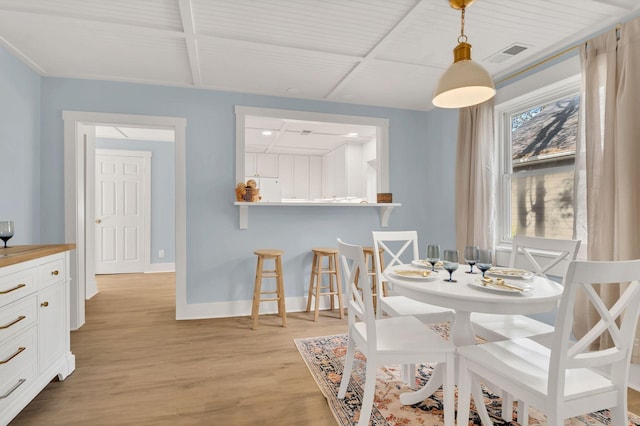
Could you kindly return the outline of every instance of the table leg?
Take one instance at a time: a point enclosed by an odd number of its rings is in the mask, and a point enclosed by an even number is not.
[[[400,400],[403,405],[412,405],[420,402],[427,398],[443,385],[445,365],[441,364],[437,364],[434,368],[431,376],[428,382],[421,388],[412,392],[407,392],[400,395]]]
[[[400,402],[405,405],[410,405],[418,403],[430,396],[438,389],[442,386],[444,377],[444,365],[438,363],[434,368],[431,376],[427,383],[421,388],[413,392],[407,392],[400,395]],[[460,346],[475,344],[475,334],[470,319],[470,312],[456,311],[453,322],[451,325],[450,334],[452,341],[456,347]],[[457,373],[457,368],[454,369]]]

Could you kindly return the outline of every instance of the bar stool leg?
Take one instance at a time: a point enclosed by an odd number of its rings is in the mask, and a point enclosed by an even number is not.
[[[337,254],[333,254],[331,257],[334,265],[333,270],[335,274],[337,289],[337,293],[339,312],[339,316],[342,320],[344,315],[343,303],[342,290],[342,286],[338,262]]]
[[[317,256],[314,252],[312,263],[309,285],[309,290],[307,302],[306,312],[310,312],[311,308],[312,299],[314,288],[314,278],[316,269],[317,257]]]
[[[282,260],[279,255],[275,260],[275,268],[277,276],[277,286],[278,308],[278,313],[282,318],[282,326],[285,327],[287,326],[286,317],[285,300],[285,296],[283,280],[282,267]]]
[[[258,256],[255,279],[253,299],[252,308],[252,312],[251,316],[253,321],[253,330],[257,329],[259,312],[259,309],[261,294],[262,272],[263,268],[263,256]]]
[[[335,266],[334,263],[334,256],[329,254],[328,259],[328,267],[327,272],[329,276],[329,281],[330,303],[330,308],[333,312],[335,306],[334,299],[334,295],[336,291],[334,277]]]
[[[315,285],[314,289],[315,299],[314,309],[315,307],[314,316],[314,320],[316,323],[319,319],[319,310],[322,280],[322,259],[319,255],[315,262]]]

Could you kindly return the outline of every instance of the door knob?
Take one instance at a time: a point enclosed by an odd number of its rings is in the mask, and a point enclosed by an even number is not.
[[[102,223],[101,222],[101,220],[100,219],[96,219],[95,223],[98,224]]]

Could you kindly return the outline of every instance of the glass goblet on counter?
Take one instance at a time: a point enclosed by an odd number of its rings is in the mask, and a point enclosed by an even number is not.
[[[0,221],[0,238],[4,243],[4,248],[7,248],[7,242],[14,234],[14,222],[12,221]]]

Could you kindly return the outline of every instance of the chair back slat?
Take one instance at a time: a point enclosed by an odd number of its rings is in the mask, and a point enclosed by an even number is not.
[[[371,289],[370,276],[366,273],[358,273],[358,271],[366,271],[364,252],[362,246],[344,243],[339,237],[338,242],[339,256],[341,260],[341,269],[347,288],[348,312],[348,322],[350,328],[358,321],[366,322],[367,328],[367,338],[371,342],[376,342],[375,329],[375,314],[373,304],[373,298]],[[361,283],[358,287],[358,279]]]
[[[526,260],[526,264],[525,269],[531,269],[536,275],[546,277],[550,270],[563,261],[570,261],[575,260],[580,246],[580,240],[567,240],[525,236],[523,235],[515,235],[513,241],[513,246],[510,259],[509,266],[513,268],[517,266],[519,257],[522,254]],[[545,257],[550,256],[552,257],[541,264],[533,255],[536,251],[545,253]],[[554,274],[562,276],[565,274]]]
[[[624,380],[632,352],[640,309],[640,260],[598,262],[574,261],[569,264],[564,281],[565,288],[561,299],[558,319],[553,338],[550,364],[549,393],[563,397],[566,369],[605,367],[615,376],[612,380]],[[574,320],[573,315],[577,300],[581,293],[599,315],[600,320],[575,342],[571,339]],[[611,294],[614,289],[619,289],[619,297],[609,308],[602,295]],[[594,346],[600,342],[602,337],[609,335],[611,342],[610,347],[601,349]]]
[[[394,266],[419,259],[419,253],[417,231],[374,231],[372,234],[374,246],[374,253],[378,253],[381,248],[385,256],[391,259],[385,262],[384,270],[381,266],[380,261],[380,256],[375,256],[374,262],[378,285],[380,286],[384,278],[383,274],[388,271]],[[395,245],[403,243],[398,249]],[[383,294],[379,291],[378,294]]]

